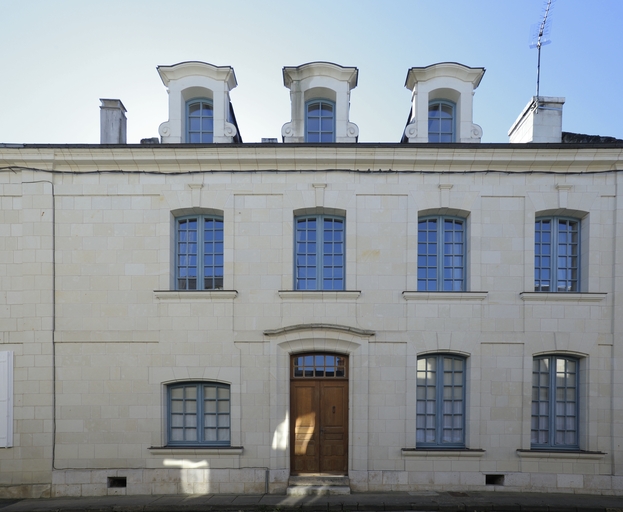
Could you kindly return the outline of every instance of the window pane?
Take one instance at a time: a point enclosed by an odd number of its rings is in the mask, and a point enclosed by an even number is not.
[[[319,117],[320,115],[320,103],[312,103],[308,105],[308,115],[311,116]]]
[[[322,119],[321,124],[321,130],[324,132],[333,132],[333,119]]]
[[[311,132],[318,132],[320,129],[320,119],[316,118],[309,118],[308,121],[308,130]]]

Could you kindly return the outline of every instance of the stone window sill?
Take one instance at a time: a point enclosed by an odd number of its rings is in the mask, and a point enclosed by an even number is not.
[[[149,452],[155,455],[166,455],[170,456],[185,455],[222,455],[226,456],[235,455],[242,455],[244,448],[242,447],[233,447],[221,446],[207,447],[209,446],[201,447],[187,447],[181,446],[179,447],[149,447]]]
[[[349,301],[356,300],[361,296],[361,291],[355,290],[336,291],[310,290],[279,290],[278,292],[280,299],[306,300],[304,301],[315,300],[328,302]]]
[[[557,459],[595,460],[599,460],[605,457],[606,453],[602,452],[586,451],[557,451],[553,450],[549,451],[545,450],[517,450],[517,455],[521,458]]]
[[[408,291],[403,291],[402,294],[404,299],[408,301],[412,300],[433,301],[483,301],[489,293],[485,291],[471,292],[430,292]]]
[[[519,294],[523,301],[546,302],[598,302],[604,300],[608,294],[604,293],[583,293],[553,292],[523,292]]]
[[[469,458],[482,457],[486,454],[485,450],[477,449],[467,449],[463,448],[451,449],[433,449],[411,448],[401,448],[402,457],[433,458]]]
[[[159,300],[164,301],[180,302],[185,301],[203,301],[226,300],[231,300],[236,298],[239,293],[235,290],[203,290],[189,291],[167,290],[154,290],[154,297]]]

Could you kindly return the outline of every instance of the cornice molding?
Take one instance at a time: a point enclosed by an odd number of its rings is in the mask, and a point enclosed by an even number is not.
[[[344,144],[326,145],[300,144],[252,144],[248,145],[226,144],[195,145],[185,144],[133,145],[14,145],[0,146],[0,167],[30,168],[36,170],[79,173],[86,171],[108,172],[108,171],[173,173],[210,172],[300,172],[337,171],[373,174],[409,172],[438,174],[492,172],[515,173],[548,173],[585,172],[596,169],[615,170],[621,167],[623,160],[623,147],[563,147],[555,145],[489,144]]]

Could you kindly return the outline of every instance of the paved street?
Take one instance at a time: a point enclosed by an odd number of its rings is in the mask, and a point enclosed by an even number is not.
[[[518,511],[545,512],[584,511],[623,512],[623,496],[604,496],[561,494],[494,492],[443,492],[423,491],[419,492],[400,492],[380,494],[365,493],[337,496],[319,496],[291,497],[280,495],[214,495],[192,496],[113,496],[82,498],[29,499],[21,500],[0,500],[0,511],[5,512],[44,512],[87,511],[110,512],[235,511],[281,512],[290,511],[392,511],[412,510],[421,511],[472,511],[503,512]]]

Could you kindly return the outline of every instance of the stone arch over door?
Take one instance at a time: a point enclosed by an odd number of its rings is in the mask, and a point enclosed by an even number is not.
[[[329,353],[347,356],[349,366],[348,391],[348,473],[351,477],[358,471],[367,473],[368,453],[368,344],[376,332],[343,325],[329,324],[300,324],[264,331],[265,341],[270,343],[271,363],[271,386],[270,390],[271,402],[271,433],[273,442],[271,448],[271,469],[283,469],[290,473],[291,450],[290,441],[290,384],[291,356],[295,354],[310,353]]]

